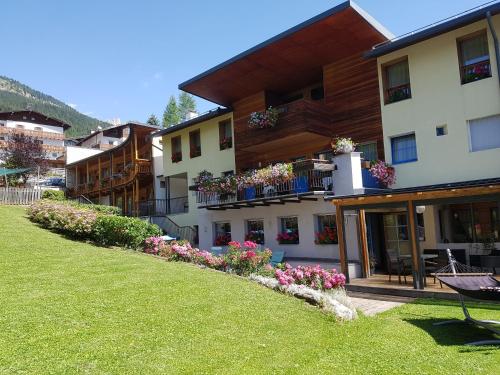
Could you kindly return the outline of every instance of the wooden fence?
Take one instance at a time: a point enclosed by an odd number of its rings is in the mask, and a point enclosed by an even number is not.
[[[28,188],[2,187],[0,190],[0,205],[28,205],[41,198],[42,193],[42,189]]]

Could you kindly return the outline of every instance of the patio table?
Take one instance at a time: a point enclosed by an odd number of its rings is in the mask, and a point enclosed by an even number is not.
[[[439,256],[436,254],[421,254],[420,257],[420,261],[421,269],[423,273],[424,277],[424,286],[426,286],[426,281],[425,262],[427,260],[436,258]],[[412,256],[408,254],[406,254],[398,256],[398,259],[402,259],[404,260],[413,258],[412,257]]]

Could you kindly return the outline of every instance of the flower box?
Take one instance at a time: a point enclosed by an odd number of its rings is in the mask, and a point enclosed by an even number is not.
[[[190,158],[193,158],[201,156],[201,147],[194,147],[190,149]]]
[[[230,149],[232,146],[232,138],[230,137],[225,137],[227,138],[223,138],[220,142],[220,150]]]
[[[171,159],[172,163],[177,163],[181,161],[182,161],[182,152],[174,152],[176,153],[172,153]]]
[[[296,232],[283,232],[278,234],[277,239],[278,243],[281,244],[299,244],[299,234]]]
[[[279,115],[279,111],[275,108],[269,107],[267,110],[258,112],[252,112],[248,121],[248,127],[252,129],[260,129],[273,128],[277,123]]]

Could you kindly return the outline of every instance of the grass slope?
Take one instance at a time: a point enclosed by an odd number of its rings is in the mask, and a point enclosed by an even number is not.
[[[0,207],[0,373],[113,373],[117,374],[160,373],[268,373],[425,374],[494,374],[500,362],[500,352],[493,347],[474,348],[461,345],[469,340],[492,337],[478,329],[466,326],[431,327],[436,319],[462,317],[457,304],[438,301],[422,301],[389,311],[375,318],[362,318],[353,323],[337,323],[330,317],[299,300],[279,294],[244,280],[183,264],[168,263],[139,253],[106,249],[66,239],[37,227],[26,219],[22,208]],[[500,319],[500,311],[493,306],[479,305],[471,312],[481,318]]]

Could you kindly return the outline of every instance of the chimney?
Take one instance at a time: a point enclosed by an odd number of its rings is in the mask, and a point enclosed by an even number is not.
[[[364,192],[361,167],[361,152],[352,152],[350,153],[342,154],[334,156],[333,161],[335,165],[335,169],[333,173],[333,186],[334,194],[339,196],[348,195],[361,194]]]
[[[199,116],[199,114],[195,111],[188,111],[186,115],[186,119],[184,120],[191,120]]]

